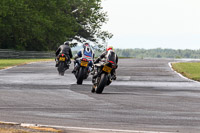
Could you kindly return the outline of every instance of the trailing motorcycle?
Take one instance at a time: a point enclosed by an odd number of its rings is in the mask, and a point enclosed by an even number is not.
[[[65,76],[64,75],[65,71],[68,69],[69,69],[70,60],[69,57],[68,57],[64,54],[59,54],[58,59],[58,66],[57,71],[58,69],[59,75]]]
[[[92,62],[92,58],[90,57],[82,57],[76,60],[76,63],[77,67],[76,65],[77,69],[75,73],[74,73],[77,80],[77,84],[81,85],[84,79],[88,79],[86,78],[88,77],[90,72],[90,70],[89,66],[90,68],[89,64],[91,60]]]
[[[110,85],[112,81],[112,77],[111,72],[112,72],[114,68],[115,69],[117,68],[117,64],[112,61],[111,62],[108,58],[108,60],[100,62],[101,63],[95,64],[94,65],[94,72],[96,76],[94,77],[93,75],[93,83],[92,90],[93,94],[95,91],[97,94],[101,94],[106,86]]]

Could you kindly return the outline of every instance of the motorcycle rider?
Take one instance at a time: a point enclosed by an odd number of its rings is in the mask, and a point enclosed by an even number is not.
[[[56,59],[56,67],[58,67],[58,60],[59,62],[58,57],[59,59],[58,55],[60,54],[64,54],[68,57],[69,61],[68,64],[72,63],[71,62],[71,60],[69,59],[73,57],[71,49],[69,45],[69,42],[67,41],[65,42],[61,45],[59,46],[55,53],[56,57],[55,61]]]
[[[109,59],[107,58],[111,59],[113,60],[111,61],[117,65],[118,61],[118,57],[116,53],[115,53],[113,48],[112,46],[108,46],[105,52],[100,55],[97,59],[98,60],[94,61],[94,64],[99,63],[101,61]],[[94,93],[95,91],[96,86],[95,81],[98,75],[97,71],[96,73],[93,73],[92,82],[93,84],[91,92]],[[111,73],[111,78],[112,80],[116,80],[116,72],[117,66],[114,70],[113,68],[111,72],[110,75]],[[94,70],[93,72],[95,72]]]
[[[89,61],[88,67],[89,65],[89,71],[88,69],[89,73],[92,69],[94,57],[95,56],[93,51],[90,46],[89,43],[84,43],[83,45],[83,49],[82,49],[75,55],[74,60],[74,68],[72,72],[73,73],[75,73],[78,67],[77,58],[80,58],[85,56],[86,57],[91,57],[92,59],[92,61]]]
[[[104,60],[102,59],[107,59],[111,51],[113,54],[110,55],[113,57],[111,57],[116,64],[117,66],[118,62],[118,57],[116,53],[114,51],[113,46],[109,46],[105,49],[107,50],[101,54],[96,60],[95,62],[94,60],[94,64],[99,63],[99,61]],[[113,69],[112,68],[111,75],[112,79],[115,80],[116,80],[116,70],[117,68]],[[93,76],[93,80],[97,77],[97,73]]]

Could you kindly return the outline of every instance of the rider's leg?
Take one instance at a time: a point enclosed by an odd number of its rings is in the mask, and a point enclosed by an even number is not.
[[[88,68],[88,72],[91,72],[93,68],[92,69],[93,64],[92,61],[89,61]]]
[[[58,67],[58,61],[59,63],[58,57],[55,57],[55,61],[56,63],[55,67]]]
[[[116,69],[113,69],[111,72],[111,74],[112,80],[116,80]]]
[[[70,55],[66,55],[66,56],[68,59],[66,61],[67,68],[68,70],[71,63],[71,60],[69,56]]]
[[[96,73],[96,77],[94,74],[92,78],[92,83],[93,83],[91,92],[94,93],[95,92],[96,84],[95,82],[97,75]]]
[[[74,63],[74,68],[72,72],[73,73],[75,73],[77,71],[78,65],[77,60],[75,60]]]

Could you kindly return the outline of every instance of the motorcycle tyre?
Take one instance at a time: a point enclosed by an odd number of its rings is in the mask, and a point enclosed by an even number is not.
[[[79,71],[77,77],[77,83],[78,85],[82,85],[83,80],[84,78],[84,74],[85,68],[81,67],[80,66]]]
[[[99,83],[97,83],[96,92],[97,94],[101,94],[103,92],[104,88],[106,85],[108,77],[107,78],[108,75],[104,73],[101,75],[101,77]]]
[[[59,62],[58,66],[57,70],[58,68],[59,75],[64,76],[65,68],[65,63],[63,62]]]

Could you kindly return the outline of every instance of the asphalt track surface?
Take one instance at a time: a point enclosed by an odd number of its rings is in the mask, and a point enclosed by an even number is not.
[[[0,121],[5,121],[23,123],[33,123],[45,125],[52,125],[66,127],[83,127],[89,129],[114,129],[117,131],[126,132],[147,131],[147,133],[151,131],[170,132],[196,133],[200,132],[200,83],[195,82],[182,78],[169,67],[168,63],[175,60],[153,59],[120,59],[119,63],[119,67],[117,71],[117,80],[113,82],[110,86],[106,87],[102,94],[95,94],[91,93],[91,76],[81,85],[76,85],[76,81],[74,76],[71,72],[72,70],[72,66],[66,71],[65,76],[59,76],[53,62],[47,62],[28,64],[4,70],[0,70]]]

